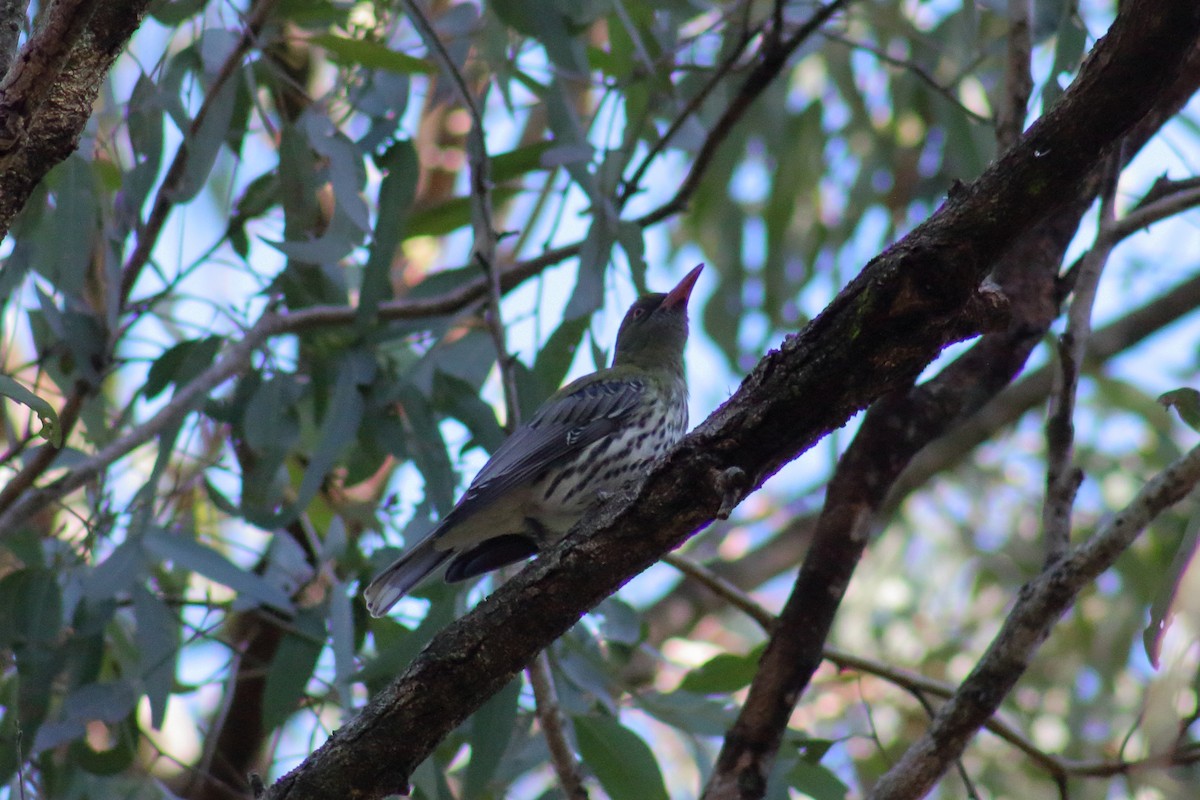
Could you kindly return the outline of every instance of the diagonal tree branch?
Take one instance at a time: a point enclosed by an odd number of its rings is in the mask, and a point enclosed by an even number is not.
[[[615,499],[473,610],[438,634],[398,679],[303,763],[268,790],[266,797],[376,797],[405,788],[413,770],[450,731],[592,607],[714,518],[724,494],[718,478],[732,468],[741,469],[753,488],[877,397],[906,386],[946,344],[995,326],[1004,307],[995,293],[978,293],[978,284],[1007,249],[1036,222],[1062,204],[1108,152],[1150,109],[1200,35],[1200,7],[1189,1],[1134,0],[1123,6],[1109,34],[1097,44],[1080,75],[1055,108],[977,180],[958,190],[938,213],[870,263],[815,321],[761,361],[732,398],[681,442],[638,491]]]
[[[745,704],[724,744],[705,797],[757,797],[762,793],[793,706],[822,660],[822,649],[843,596],[872,531],[877,527],[890,488],[919,449],[949,431],[952,424],[978,408],[1013,379],[1058,312],[1056,270],[1097,188],[1109,185],[1107,169],[1098,169],[1075,191],[1074,198],[1051,212],[1010,248],[993,274],[1014,304],[1007,331],[984,336],[971,350],[922,387],[883,398],[869,411],[856,437],[838,465],[813,532],[813,540],[770,643],[765,650]],[[1123,155],[1116,150],[1104,160],[1116,163]],[[1151,129],[1139,127],[1139,144]],[[1163,95],[1172,100],[1179,94],[1170,90]]]
[[[977,729],[996,709],[1028,667],[1033,656],[1081,590],[1112,565],[1156,516],[1188,494],[1200,479],[1200,447],[1195,448],[1148,482],[1125,509],[1099,528],[1090,539],[1022,588],[1018,601],[989,648],[952,698],[939,710],[928,730],[877,783],[869,796],[873,800],[898,800],[923,797],[952,761],[960,755]]]
[[[1044,365],[1003,390],[944,436],[933,441],[917,452],[889,489],[877,517],[886,521],[903,500],[934,476],[960,462],[977,445],[994,437],[996,433],[1047,398],[1052,382],[1052,369]],[[1085,363],[1092,370],[1140,343],[1200,307],[1200,278],[1192,278],[1165,292],[1161,297],[1096,331],[1089,344]],[[714,575],[743,591],[763,584],[801,560],[812,539],[817,515],[799,513],[768,543],[734,561],[712,564],[710,570]],[[650,627],[649,641],[653,646],[691,629],[703,617],[718,610],[721,600],[695,584],[685,582],[649,609],[644,616]]]

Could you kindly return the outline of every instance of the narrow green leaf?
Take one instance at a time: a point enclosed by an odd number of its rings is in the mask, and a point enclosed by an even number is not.
[[[139,671],[151,711],[151,727],[160,730],[165,720],[167,702],[175,683],[175,670],[180,641],[181,622],[161,599],[139,585],[132,593],[136,623],[135,639],[140,660]]]
[[[37,395],[15,380],[5,375],[0,375],[0,394],[29,407],[37,414],[41,427],[38,435],[46,439],[56,448],[61,447],[62,443],[62,431],[60,427],[56,410],[50,403]]]
[[[496,154],[491,157],[491,177],[494,182],[501,183],[513,180],[522,175],[532,171],[546,168],[542,157],[556,144],[551,141],[542,141],[520,147],[508,152]]]
[[[156,397],[169,385],[173,384],[178,388],[184,386],[211,365],[220,346],[222,340],[214,335],[206,338],[183,341],[166,350],[151,366],[142,389],[144,396],[149,399]]]
[[[640,709],[666,724],[698,736],[719,736],[724,734],[734,722],[738,710],[727,702],[711,699],[705,696],[677,690],[669,693],[645,692],[636,696],[635,701]]]
[[[593,208],[593,221],[581,248],[576,284],[563,314],[563,320],[571,320],[590,315],[603,304],[604,278],[615,241],[616,229],[616,218],[610,213],[605,213],[599,208]]]
[[[442,236],[469,225],[471,218],[471,199],[467,197],[457,197],[436,206],[414,213],[409,221],[407,238],[418,236]],[[520,190],[509,187],[497,187],[491,192],[493,204],[498,207],[517,196]]]
[[[164,561],[172,562],[177,566],[190,570],[273,608],[289,614],[292,610],[292,603],[287,595],[258,575],[240,568],[216,551],[184,535],[172,533],[161,529],[150,529],[143,537],[142,542],[148,553]]]
[[[25,568],[11,572],[0,579],[0,648],[11,648],[19,644],[48,644],[54,641],[62,627],[62,598],[60,589],[54,574],[46,569]]]
[[[570,75],[583,75],[587,73],[586,51],[580,38],[575,36],[563,6],[553,2],[531,2],[527,0],[493,0],[490,6],[505,23],[520,32],[535,37],[543,46],[551,62],[560,69]]]
[[[177,26],[196,14],[204,7],[206,0],[155,0],[150,4],[149,11],[150,15],[167,27]]]
[[[226,140],[234,113],[240,81],[240,73],[225,81],[208,103],[208,110],[194,134],[189,135],[185,143],[188,155],[184,173],[178,184],[172,188],[172,199],[178,203],[185,203],[195,198],[207,182],[222,145]]]
[[[572,364],[581,341],[590,324],[590,316],[581,316],[573,319],[565,319],[554,331],[539,350],[533,371],[539,381],[543,386],[556,388],[561,386]]]
[[[343,66],[360,66],[375,69],[381,69],[402,74],[435,74],[438,68],[430,61],[395,51],[383,44],[329,34],[321,34],[310,38],[310,42],[326,50],[331,61]]]
[[[82,586],[83,596],[88,602],[95,603],[113,599],[129,590],[135,582],[143,577],[145,558],[139,541],[135,538],[126,538],[106,559],[87,571],[83,579]]]
[[[289,449],[299,439],[300,430],[294,407],[301,394],[301,389],[295,377],[286,373],[280,373],[260,384],[254,391],[246,405],[242,421],[242,433],[247,445],[260,454]]]
[[[507,750],[517,717],[519,699],[522,681],[519,675],[498,692],[471,717],[468,740],[471,747],[471,757],[466,770],[464,797],[471,798],[494,796],[489,790],[489,785]]]
[[[340,366],[334,393],[322,422],[320,437],[311,457],[297,493],[295,508],[299,511],[303,511],[316,494],[325,478],[336,464],[340,455],[355,439],[364,409],[364,398],[360,387],[372,381],[377,365],[370,353],[352,352],[345,356]]]
[[[391,298],[391,270],[406,229],[414,198],[419,170],[415,147],[411,141],[403,140],[395,143],[375,160],[378,167],[385,172],[380,188],[377,216],[370,253],[364,272],[357,316],[360,325],[370,324],[375,318],[375,311],[379,302]]]
[[[504,432],[496,418],[494,408],[480,398],[477,390],[466,381],[456,376],[439,371],[434,373],[432,404],[438,411],[463,423],[471,433],[474,443],[491,454],[505,438]]]
[[[448,512],[453,505],[456,479],[438,423],[430,403],[413,384],[405,384],[400,387],[399,401],[405,425],[405,441],[406,449],[425,478],[425,497],[441,515]]]
[[[1181,388],[1164,393],[1158,397],[1158,402],[1168,408],[1173,408],[1179,415],[1182,420],[1194,430],[1200,431],[1200,391],[1189,388]]]
[[[353,706],[352,684],[353,675],[357,670],[355,659],[355,635],[351,595],[346,584],[337,580],[330,588],[329,625],[330,642],[334,663],[334,685],[338,692],[338,698],[343,709],[349,709]]]
[[[764,646],[759,646],[746,655],[723,653],[717,655],[704,664],[688,673],[680,685],[679,689],[700,694],[728,694],[748,686],[756,671]]]
[[[814,800],[844,800],[850,789],[830,770],[824,766],[801,759],[787,773],[788,784]]]
[[[316,610],[303,610],[292,619],[292,628],[284,636],[268,671],[263,698],[263,724],[266,729],[272,730],[282,725],[299,706],[324,645],[325,633],[321,615]]]
[[[651,749],[644,740],[611,717],[574,717],[574,723],[580,752],[584,762],[594,773],[609,796],[613,798],[637,798],[641,800],[667,800],[668,796],[660,768]]]
[[[1189,593],[1181,592],[1185,584],[1200,585],[1200,517],[1193,517],[1190,521],[1186,532],[1162,581],[1151,605],[1149,622],[1143,633],[1143,644],[1149,661],[1155,669],[1159,668],[1162,642],[1179,608],[1182,597],[1186,597]]]
[[[625,602],[614,597],[610,597],[601,603],[593,613],[602,617],[601,634],[607,641],[628,646],[636,645],[643,640],[645,626],[641,613]]]

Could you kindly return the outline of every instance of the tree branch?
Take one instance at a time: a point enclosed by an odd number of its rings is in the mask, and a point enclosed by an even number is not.
[[[22,49],[0,83],[0,170],[11,153],[23,144],[36,117],[63,70],[73,47],[82,35],[97,5],[97,0],[57,0],[48,6],[42,24]]]
[[[1082,472],[1074,466],[1074,416],[1078,385],[1091,332],[1091,317],[1101,275],[1115,244],[1111,232],[1115,219],[1115,198],[1121,167],[1120,154],[1114,153],[1107,168],[1101,195],[1099,229],[1093,246],[1081,261],[1083,265],[1074,284],[1074,297],[1069,307],[1067,326],[1059,341],[1055,388],[1051,393],[1045,429],[1047,448],[1046,488],[1042,517],[1042,527],[1046,546],[1045,565],[1050,565],[1066,553],[1070,545],[1071,518],[1077,492],[1083,477]]]
[[[1,0],[0,5],[0,75],[6,75],[13,64],[16,56],[19,37],[25,23],[29,4],[29,0]]]
[[[1006,149],[1019,140],[1023,127],[1033,86],[1030,70],[1031,50],[1031,0],[1010,0],[1008,7],[1009,24],[1007,42],[1007,56],[1005,66],[1004,97],[999,104],[996,122],[997,145],[1001,150]]]
[[[1148,482],[1125,509],[1101,526],[1090,539],[1023,587],[1016,603],[993,642],[954,696],[940,709],[927,731],[878,782],[869,796],[873,800],[898,800],[923,797],[952,761],[960,755],[979,726],[993,714],[1027,668],[1031,659],[1062,615],[1072,606],[1079,592],[1113,564],[1157,515],[1184,497],[1200,480],[1200,447],[1196,447]]]
[[[58,68],[47,65],[53,72],[53,81],[46,72],[39,76],[30,73],[24,103],[17,104],[17,96],[4,96],[12,105],[13,117],[0,123],[3,139],[0,143],[0,236],[6,235],[15,215],[26,203],[34,187],[52,167],[76,149],[81,132],[90,118],[99,88],[114,60],[123,50],[149,4],[149,0],[131,0],[120,3],[102,3],[78,6],[80,13],[91,14],[66,54],[66,61]],[[12,73],[18,70],[16,64],[5,79],[14,81],[16,86],[27,84],[25,78],[18,80]],[[19,59],[33,52],[31,39]]]
[[[1045,365],[1006,388],[944,436],[929,443],[917,453],[893,483],[877,516],[886,520],[910,494],[926,484],[931,477],[961,462],[966,454],[1045,400],[1052,385],[1052,369]],[[1090,341],[1085,364],[1094,370],[1200,307],[1200,276],[1176,286],[1153,301],[1095,332]],[[713,564],[708,570],[725,583],[742,592],[766,582],[801,560],[812,539],[817,514],[799,512],[771,541],[734,561]],[[713,595],[685,582],[644,613],[651,630],[648,641],[653,645],[691,629],[702,617],[717,610],[718,602]]]

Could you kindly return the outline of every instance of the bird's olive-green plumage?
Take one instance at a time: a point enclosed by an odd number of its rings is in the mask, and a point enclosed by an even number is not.
[[[688,334],[687,301],[703,266],[697,266],[669,293],[642,296],[627,311],[618,333],[613,366],[582,377],[556,392],[495,451],[458,503],[432,532],[383,571],[364,592],[371,614],[380,616],[420,581],[448,560],[445,579],[456,582],[526,558],[564,535],[601,497],[640,477],[684,434],[687,424],[687,391],[682,357]]]

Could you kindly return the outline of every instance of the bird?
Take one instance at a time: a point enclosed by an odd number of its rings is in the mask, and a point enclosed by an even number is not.
[[[495,450],[458,502],[429,534],[391,563],[363,590],[368,612],[379,618],[407,593],[448,561],[443,578],[453,584],[525,559],[557,541],[599,501],[650,472],[651,467],[686,433],[688,416],[684,350],[688,334],[687,304],[704,264],[693,268],[670,292],[643,295],[630,306],[617,333],[613,365],[577,379],[555,392]]]

